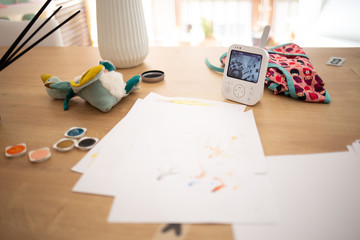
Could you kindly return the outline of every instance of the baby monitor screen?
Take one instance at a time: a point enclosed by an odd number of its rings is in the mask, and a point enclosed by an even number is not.
[[[239,51],[235,50],[231,50],[230,58],[229,61],[228,65],[227,76],[230,77],[251,82],[256,83],[258,82],[258,78],[261,66],[262,56],[257,54]]]

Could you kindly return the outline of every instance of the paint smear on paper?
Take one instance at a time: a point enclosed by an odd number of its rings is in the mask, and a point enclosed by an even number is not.
[[[216,180],[220,182],[220,184],[213,188],[212,191],[213,192],[215,192],[225,187],[226,186],[222,180],[222,179],[215,177],[214,176],[214,180]]]
[[[204,106],[214,106],[216,105],[211,104],[198,101],[190,100],[176,99],[172,99],[170,100],[162,100],[164,101],[173,103],[178,104],[187,105]]]

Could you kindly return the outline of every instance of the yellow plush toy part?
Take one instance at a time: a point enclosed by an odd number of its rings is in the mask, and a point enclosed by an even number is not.
[[[103,72],[105,68],[103,65],[99,65],[91,68],[82,75],[79,81],[75,82],[74,80],[72,81],[70,81],[71,86],[75,88],[81,87],[85,87],[90,81],[96,81],[100,76]]]

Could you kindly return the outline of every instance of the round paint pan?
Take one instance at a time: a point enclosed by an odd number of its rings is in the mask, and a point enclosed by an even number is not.
[[[43,162],[47,160],[51,157],[51,152],[49,147],[43,147],[45,148],[41,148],[34,150],[30,151],[29,154],[29,158],[30,162],[37,163]]]
[[[98,138],[90,137],[85,137],[81,138],[78,142],[74,145],[81,150],[88,150],[94,147],[98,141]]]
[[[53,145],[53,148],[60,152],[65,152],[69,151],[73,149],[77,141],[74,139],[67,138],[63,138],[61,139]]]
[[[86,128],[78,127],[73,127],[71,128],[64,134],[66,136],[64,137],[73,138],[80,138],[84,136],[86,131],[88,130]]]
[[[27,150],[26,144],[25,143],[21,143],[13,146],[7,146],[5,149],[5,156],[9,158],[14,158],[19,157],[25,154]]]
[[[164,72],[159,70],[152,70],[141,73],[141,77],[142,81],[151,83],[155,83],[164,80],[164,76],[165,76]]]

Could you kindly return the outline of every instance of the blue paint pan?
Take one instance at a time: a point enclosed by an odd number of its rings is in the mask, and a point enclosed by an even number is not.
[[[84,136],[86,131],[88,130],[86,128],[78,127],[73,127],[71,128],[64,134],[66,136],[64,137],[73,138],[80,138]]]

